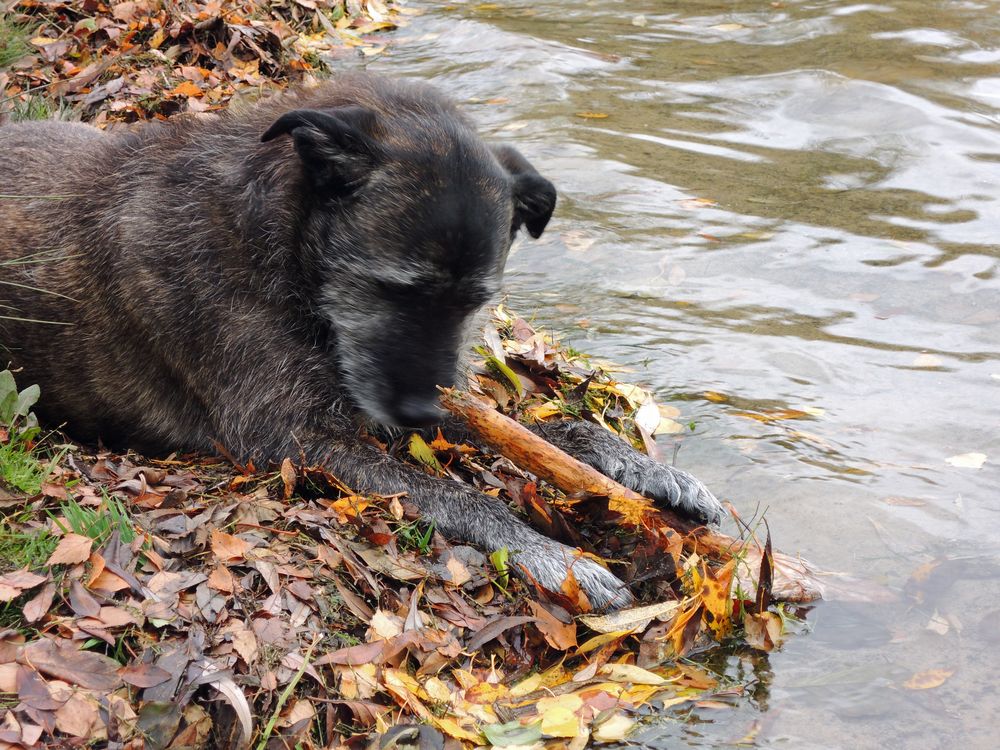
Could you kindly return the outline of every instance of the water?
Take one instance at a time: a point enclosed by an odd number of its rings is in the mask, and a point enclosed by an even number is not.
[[[370,68],[432,79],[463,101],[491,139],[517,144],[561,190],[561,207],[541,242],[517,247],[507,280],[513,306],[564,332],[581,348],[628,364],[696,429],[660,446],[748,516],[765,507],[777,547],[823,566],[863,576],[901,593],[894,605],[825,602],[808,615],[812,629],[766,657],[720,653],[718,668],[754,688],[727,708],[665,714],[644,729],[640,741],[654,747],[919,748],[996,746],[1000,617],[1000,3],[900,0],[863,4],[817,0],[802,2],[536,0],[427,8]],[[953,672],[940,687],[917,692],[903,686],[912,675],[931,669]],[[802,418],[763,422],[744,415],[780,409],[808,411]],[[980,469],[950,465],[945,459],[970,452],[987,455]]]

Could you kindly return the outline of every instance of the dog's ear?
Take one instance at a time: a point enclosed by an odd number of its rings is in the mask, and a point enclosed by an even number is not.
[[[374,163],[375,145],[368,133],[372,132],[376,114],[364,108],[353,105],[324,110],[302,109],[289,111],[278,118],[260,138],[263,143],[285,134],[291,134],[297,152],[308,174],[317,186],[348,189],[362,182]]]
[[[511,176],[513,183],[514,211],[514,230],[519,229],[522,224],[533,238],[539,238],[549,221],[556,205],[557,193],[553,184],[538,173],[522,154],[512,147],[504,145],[492,147],[493,152],[500,163]]]

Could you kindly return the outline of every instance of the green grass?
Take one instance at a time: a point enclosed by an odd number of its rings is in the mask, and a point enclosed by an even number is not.
[[[49,469],[40,460],[33,442],[38,433],[37,421],[30,410],[37,400],[40,392],[37,385],[18,391],[12,372],[3,369],[0,373],[0,428],[3,432],[0,442],[0,483],[7,487],[31,495],[38,493]]]
[[[85,507],[72,500],[62,506],[60,510],[70,528],[62,529],[93,539],[98,547],[108,540],[113,532],[117,531],[123,544],[130,544],[136,537],[135,528],[122,503],[118,498],[105,494],[101,506],[97,508]],[[58,520],[52,518],[61,526]]]
[[[29,42],[31,31],[29,27],[18,25],[0,17],[0,68],[4,68],[30,52],[32,49]]]
[[[0,558],[3,562],[3,567],[11,569],[24,568],[31,570],[39,570],[52,554],[59,540],[46,529],[41,527],[28,529],[8,519],[3,519],[0,523]]]
[[[48,474],[48,467],[39,460],[34,451],[21,436],[15,436],[5,443],[0,443],[0,482],[9,488],[17,490],[28,495],[36,495],[41,489],[42,483]]]
[[[434,531],[434,523],[427,524],[425,529],[420,528],[425,524],[418,520],[398,526],[395,532],[400,551],[414,550],[421,554],[426,555],[431,552],[430,542]]]
[[[72,108],[61,99],[56,105],[40,95],[28,95],[23,99],[16,99],[12,101],[11,108],[8,114],[9,122],[16,122],[52,119],[69,120],[73,118]]]

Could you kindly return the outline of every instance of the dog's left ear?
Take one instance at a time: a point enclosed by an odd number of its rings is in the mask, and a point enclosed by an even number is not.
[[[278,118],[261,137],[261,142],[267,142],[285,134],[291,134],[298,155],[312,180],[320,187],[351,188],[363,181],[373,167],[375,146],[368,134],[372,130],[375,114],[369,110],[356,106],[345,106],[323,110],[300,109],[287,112]]]
[[[511,146],[504,145],[492,147],[494,155],[511,176],[513,181],[513,194],[515,206],[514,229],[519,229],[522,223],[533,238],[539,238],[550,219],[556,205],[557,193],[553,184],[539,174],[523,155]]]

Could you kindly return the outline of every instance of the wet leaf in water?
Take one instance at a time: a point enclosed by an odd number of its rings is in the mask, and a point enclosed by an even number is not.
[[[936,688],[943,684],[954,674],[954,670],[942,669],[931,669],[914,674],[910,679],[903,683],[903,687],[910,690],[923,690]]]

